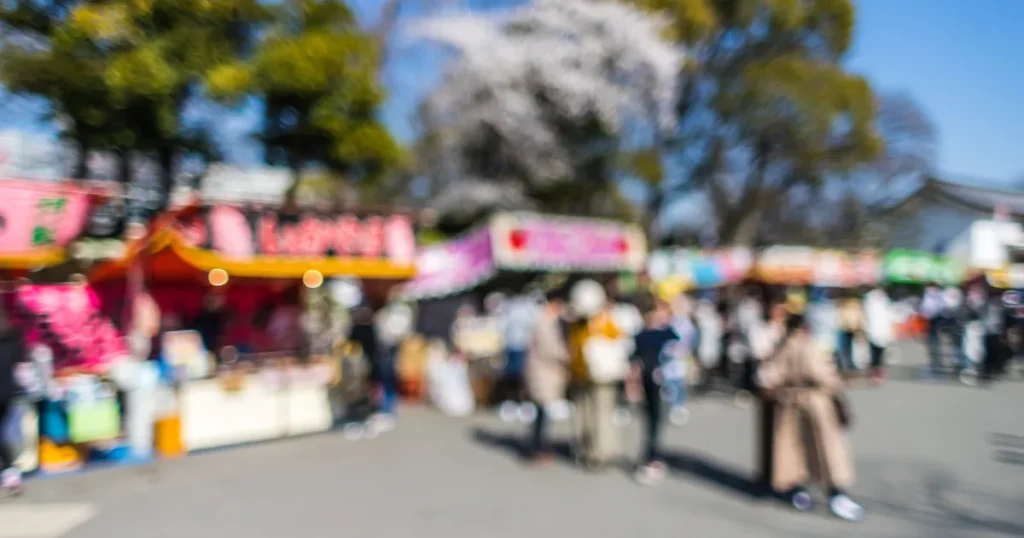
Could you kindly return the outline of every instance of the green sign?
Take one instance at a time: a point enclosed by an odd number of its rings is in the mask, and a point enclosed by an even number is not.
[[[883,268],[885,279],[894,283],[920,283],[937,282],[941,284],[957,284],[961,282],[964,276],[964,269],[961,264],[948,258],[921,251],[905,250],[894,250],[887,253],[884,259]]]

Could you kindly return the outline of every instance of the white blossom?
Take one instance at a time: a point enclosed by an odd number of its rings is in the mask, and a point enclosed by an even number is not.
[[[655,16],[612,0],[535,0],[531,5],[500,14],[457,14],[424,20],[413,27],[413,35],[450,47],[458,56],[440,85],[428,98],[425,106],[440,128],[441,145],[449,159],[462,159],[460,151],[488,137],[500,139],[502,159],[517,170],[504,172],[531,186],[545,186],[572,178],[575,164],[592,150],[578,140],[566,140],[566,126],[578,126],[596,119],[603,134],[617,140],[625,122],[644,121],[653,128],[672,128],[673,108],[683,53],[677,46],[661,38],[667,23]],[[464,162],[455,167],[470,175],[482,175]],[[486,177],[494,182],[502,178]]]

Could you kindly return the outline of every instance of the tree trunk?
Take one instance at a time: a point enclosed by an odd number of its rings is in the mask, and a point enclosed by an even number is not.
[[[132,162],[134,154],[131,150],[120,150],[117,160],[118,164],[117,175],[117,181],[123,185],[128,189],[132,183],[134,178],[133,175]]]
[[[289,152],[288,159],[288,166],[291,173],[291,182],[284,194],[283,205],[287,208],[294,208],[297,202],[298,189],[302,171],[302,162],[299,157]]]
[[[163,147],[158,151],[159,197],[159,210],[163,210],[170,206],[174,181],[174,160],[175,152],[173,148],[169,147]]]
[[[90,179],[89,160],[90,149],[87,143],[79,141],[78,146],[78,154],[76,155],[74,167],[72,174],[73,175],[73,179],[84,180]]]

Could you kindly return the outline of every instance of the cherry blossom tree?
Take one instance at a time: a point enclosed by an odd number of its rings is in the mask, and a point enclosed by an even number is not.
[[[423,159],[434,164],[431,171],[440,187],[438,209],[441,214],[476,215],[501,207],[532,204],[542,210],[589,214],[612,213],[627,205],[618,187],[629,150],[653,143],[659,133],[673,128],[676,93],[683,52],[679,46],[661,38],[667,23],[658,17],[611,0],[535,0],[530,5],[498,14],[458,14],[426,19],[413,26],[411,35],[446,46],[455,56],[440,85],[426,98],[422,111],[428,143],[423,145]]]

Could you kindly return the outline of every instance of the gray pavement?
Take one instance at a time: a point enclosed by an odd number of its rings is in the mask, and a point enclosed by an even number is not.
[[[1007,383],[990,389],[895,380],[878,389],[860,389],[851,393],[857,419],[852,436],[858,474],[855,495],[868,507],[868,520],[859,526],[833,520],[825,513],[802,515],[749,495],[753,453],[753,413],[716,397],[694,403],[690,425],[669,430],[664,441],[674,471],[661,487],[645,488],[635,485],[623,471],[593,476],[564,461],[539,469],[523,467],[515,457],[513,444],[525,434],[526,426],[503,424],[488,414],[461,420],[445,418],[426,408],[405,409],[398,430],[370,440],[348,441],[336,433],[202,454],[149,466],[96,471],[30,482],[26,498],[0,504],[0,538],[160,538],[240,536],[278,538],[430,536],[458,538],[543,536],[648,537],[689,535],[703,538],[757,536],[796,538],[832,536],[903,537],[1024,536],[1024,383]],[[625,434],[631,454],[639,450],[640,430],[633,424]]]

